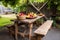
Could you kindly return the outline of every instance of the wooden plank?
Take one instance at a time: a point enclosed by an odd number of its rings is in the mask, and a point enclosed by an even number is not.
[[[29,32],[30,30],[29,35],[29,40],[31,40],[32,33],[33,23],[30,23],[29,25],[30,27]]]
[[[34,4],[30,2],[31,6],[32,5],[38,12],[39,10]]]
[[[38,19],[44,17],[42,16],[37,16],[37,18],[32,19],[28,19],[20,20],[21,22],[32,23],[36,21]]]
[[[46,5],[48,1],[46,2],[40,7],[38,11],[39,11]]]
[[[45,36],[50,28],[53,22],[52,20],[48,20],[43,24],[38,28],[38,29],[34,31],[35,34],[44,35]]]
[[[34,4],[30,2],[31,6],[32,5],[39,13],[41,9],[46,5],[48,1],[46,2],[38,9]]]
[[[18,40],[18,26],[16,22],[15,25],[15,40]]]
[[[22,36],[23,37],[25,37],[25,33],[18,32],[18,34]]]

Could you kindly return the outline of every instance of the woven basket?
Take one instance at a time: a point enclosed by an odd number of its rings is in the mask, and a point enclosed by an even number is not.
[[[19,19],[22,20],[26,19],[26,18],[25,14],[24,16],[19,16]]]

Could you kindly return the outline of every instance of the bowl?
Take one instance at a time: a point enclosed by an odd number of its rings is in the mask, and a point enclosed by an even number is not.
[[[24,16],[19,16],[19,19],[22,20],[26,19],[26,18],[25,14]]]

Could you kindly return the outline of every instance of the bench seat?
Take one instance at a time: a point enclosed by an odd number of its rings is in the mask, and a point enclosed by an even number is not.
[[[43,24],[41,25],[38,29],[34,31],[34,33],[40,35],[44,35],[44,37],[47,33],[49,29],[50,29],[53,22],[53,20],[48,20]]]

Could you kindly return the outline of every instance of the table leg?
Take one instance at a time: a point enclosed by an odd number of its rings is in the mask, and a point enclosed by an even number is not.
[[[29,25],[30,27],[29,32],[30,30],[29,36],[29,40],[31,40],[32,32],[33,24],[31,22]]]
[[[18,40],[18,34],[17,36],[18,31],[18,27],[16,23],[15,25],[15,40]]]

